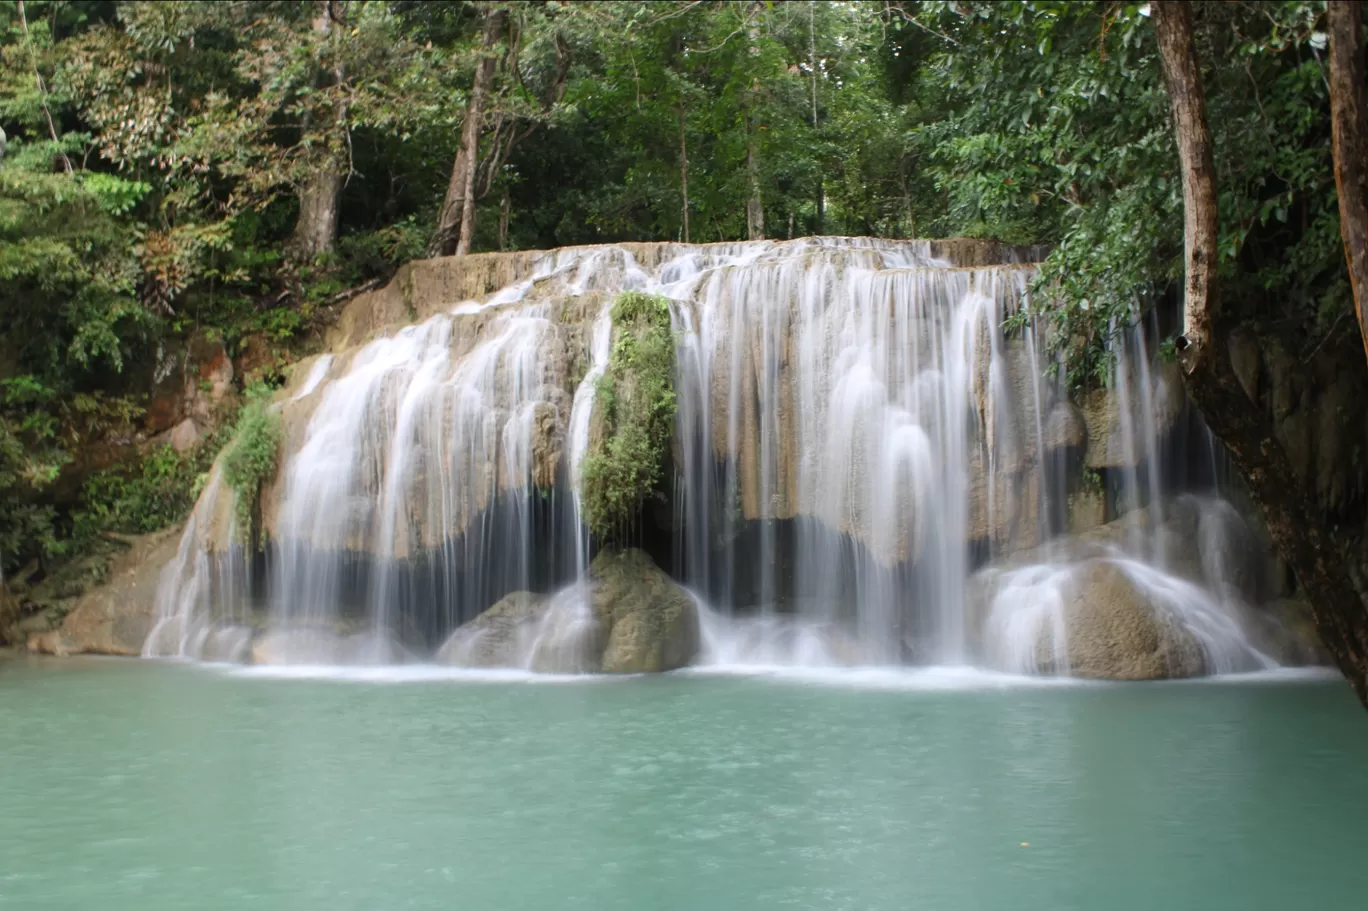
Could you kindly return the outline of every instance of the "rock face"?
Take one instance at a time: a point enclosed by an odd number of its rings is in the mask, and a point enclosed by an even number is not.
[[[142,647],[156,620],[156,593],[162,568],[175,557],[182,530],[180,525],[134,539],[129,549],[114,560],[106,583],[88,591],[80,597],[57,629],[30,635],[26,644],[30,650],[60,655],[84,653],[135,656],[141,654]]]
[[[694,600],[638,549],[618,551],[605,551],[595,559],[589,571],[594,585],[591,598],[594,615],[607,633],[601,668],[604,673],[637,673],[666,671],[686,666],[697,656],[700,643],[699,618]]]
[[[548,673],[653,673],[676,669],[692,663],[700,648],[699,618],[694,600],[639,550],[605,551],[591,565],[587,587],[573,586],[551,596],[522,591],[510,594],[453,633],[436,655],[440,663],[473,668],[521,668]]]
[[[154,443],[170,445],[179,452],[189,451],[215,426],[224,410],[231,408],[235,393],[233,385],[235,374],[233,366],[221,342],[212,340],[205,333],[197,333],[180,346],[164,355],[157,368],[145,418],[146,429]]]
[[[547,595],[524,591],[509,594],[455,632],[439,650],[436,657],[439,663],[478,668],[519,667],[534,653],[537,633],[548,611],[550,599]]]
[[[1186,398],[1181,373],[1176,363],[1155,363],[1150,374],[1148,395],[1143,388],[1143,373],[1132,363],[1126,377],[1116,380],[1116,388],[1095,389],[1085,395],[1081,404],[1087,432],[1086,466],[1090,468],[1133,468],[1145,455],[1140,449],[1139,439],[1146,427],[1146,398],[1152,406],[1153,431],[1161,439],[1176,427],[1185,410]],[[1124,428],[1125,410],[1128,406],[1130,411],[1130,426],[1135,429],[1135,440],[1128,446]],[[1120,388],[1128,389],[1128,395],[1122,396]]]
[[[1089,562],[1076,576],[1062,607],[1066,632],[1066,666],[1059,667],[1057,644],[1046,634],[1036,641],[1037,664],[1043,673],[1068,673],[1089,679],[1142,680],[1198,676],[1207,672],[1202,645],[1124,571],[1112,561],[1098,560]]]

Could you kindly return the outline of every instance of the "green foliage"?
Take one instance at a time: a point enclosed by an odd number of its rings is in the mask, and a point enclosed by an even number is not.
[[[161,446],[145,456],[139,462],[94,473],[87,478],[83,493],[82,507],[75,513],[72,539],[81,543],[103,530],[135,535],[152,532],[182,520],[189,514],[197,494],[197,481],[206,460],[203,453],[212,453],[213,446],[205,446],[195,452],[183,455],[168,446]]]
[[[1177,297],[1182,251],[1181,192],[1152,23],[1138,0],[926,0],[922,2],[509,2],[475,172],[475,250],[637,240],[727,241],[747,236],[746,202],[758,195],[770,238],[820,233],[987,237],[1051,247],[1037,284],[1007,330],[1045,337],[1069,386],[1103,385],[1111,375],[1110,338]],[[413,2],[52,2],[0,3],[0,117],[9,139],[0,168],[0,561],[1,566],[62,549],[78,508],[128,528],[169,516],[184,478],[159,461],[95,479],[86,508],[72,503],[81,448],[129,421],[159,347],[193,331],[212,330],[234,351],[248,343],[286,352],[319,335],[348,289],[385,277],[423,253],[448,184],[489,5]],[[1193,10],[1216,152],[1224,291],[1306,358],[1330,336],[1353,329],[1330,158],[1322,2],[1197,3]],[[601,490],[600,530],[623,524],[658,480],[668,383],[657,386],[661,419],[634,413],[637,391],[621,376],[604,378],[602,400],[622,410],[624,430],[585,469]],[[300,252],[300,214],[317,188],[337,187],[335,242],[328,251]],[[264,466],[273,417],[258,407],[240,429],[256,443],[236,458],[248,509]],[[636,335],[614,359],[625,367],[645,341]]]
[[[259,386],[247,391],[248,400],[239,413],[230,443],[222,458],[223,479],[235,493],[236,513],[240,529],[247,530],[251,528],[256,515],[261,485],[275,474],[280,446],[283,438],[283,427],[279,414],[268,407],[269,388]]]
[[[1182,254],[1181,189],[1149,8],[1141,3],[1034,2],[928,2],[909,8],[928,55],[912,77],[927,116],[914,130],[914,141],[946,202],[934,223],[936,233],[990,236],[1017,242],[1053,244],[1028,310],[1012,327],[1033,323],[1057,352],[1070,386],[1102,385],[1110,375],[1109,339],[1175,290]],[[1228,294],[1263,302],[1269,320],[1316,331],[1347,310],[1347,296],[1326,130],[1329,122],[1321,56],[1313,43],[1323,3],[1197,4],[1197,38],[1202,59],[1220,182],[1221,256]]]
[[[616,299],[613,309],[613,347],[608,364],[596,388],[596,408],[600,410],[602,427],[580,469],[586,525],[602,540],[609,540],[631,526],[646,500],[657,493],[668,462],[676,409],[676,400],[673,384],[675,345],[667,299],[636,292],[625,292]]]

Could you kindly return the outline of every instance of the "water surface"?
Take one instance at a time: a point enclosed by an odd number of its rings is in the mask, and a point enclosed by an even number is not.
[[[0,908],[121,911],[161,909],[710,909],[1255,909],[1359,907],[1368,891],[1368,772],[1368,720],[1342,682],[1294,680],[1135,685],[1026,686],[968,674],[867,674],[823,679],[689,674],[650,678],[529,682],[521,678],[458,679],[422,671],[349,679],[300,674],[294,679],[154,662],[0,660]]]

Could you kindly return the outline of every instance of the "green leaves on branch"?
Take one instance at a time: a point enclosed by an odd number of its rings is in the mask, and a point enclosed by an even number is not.
[[[609,362],[596,389],[595,422],[589,452],[581,465],[581,490],[585,524],[601,541],[620,537],[633,525],[647,499],[657,494],[668,464],[676,413],[676,397],[673,385],[675,346],[667,298],[626,291],[616,299],[613,309],[613,347]]]

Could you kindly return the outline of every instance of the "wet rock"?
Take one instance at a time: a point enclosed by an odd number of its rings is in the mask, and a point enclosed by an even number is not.
[[[549,604],[549,596],[526,591],[518,591],[507,595],[477,617],[458,628],[434,656],[439,663],[456,666],[481,668],[522,667],[533,646],[537,629],[546,615]]]
[[[156,592],[162,568],[175,557],[181,534],[181,526],[176,526],[152,534],[131,538],[129,548],[112,561],[107,581],[81,594],[56,629],[32,634],[27,641],[29,650],[61,655],[84,653],[116,655],[139,655],[156,619]]]
[[[1067,527],[1069,532],[1075,534],[1086,532],[1104,524],[1106,509],[1105,495],[1098,491],[1082,490],[1069,495],[1067,503]]]
[[[700,648],[699,618],[694,600],[640,550],[629,550],[601,552],[589,569],[592,582],[591,602],[594,615],[607,634],[601,668],[604,673],[637,673],[666,671],[686,666],[694,660]]]
[[[436,660],[447,665],[481,668],[524,668],[546,673],[653,673],[680,668],[692,662],[700,649],[699,618],[694,600],[639,550],[603,551],[591,565],[587,586],[572,586],[551,596],[522,591],[510,594],[454,632],[437,653]]]
[[[1043,432],[1045,450],[1066,449],[1080,449],[1086,445],[1088,440],[1088,428],[1086,419],[1081,411],[1070,402],[1063,401],[1057,403],[1050,411],[1044,423]]]
[[[1147,431],[1141,371],[1132,367],[1127,382],[1129,393],[1129,416],[1124,409],[1120,383],[1114,383],[1111,387],[1092,390],[1084,395],[1080,404],[1087,429],[1088,444],[1085,461],[1088,468],[1118,468],[1135,467],[1144,456],[1142,440]],[[1162,439],[1176,427],[1186,408],[1186,395],[1177,363],[1156,362],[1150,372],[1150,401],[1152,405],[1153,432]],[[1133,429],[1133,446],[1127,447],[1126,419],[1130,421]]]
[[[1067,644],[1066,663],[1060,667],[1055,641],[1048,630],[1042,629],[1036,644],[1037,664],[1044,673],[1065,672],[1082,678],[1121,680],[1143,680],[1198,676],[1207,672],[1202,645],[1168,611],[1114,562],[1102,560],[1088,562],[1074,578],[1065,599],[1063,613]]]
[[[1294,666],[1333,665],[1333,659],[1323,645],[1316,629],[1309,604],[1302,598],[1278,598],[1269,602],[1262,610],[1255,613],[1261,645],[1281,663]]]
[[[202,660],[210,662],[243,663],[250,657],[254,630],[249,627],[239,626],[222,626],[210,630],[203,640],[198,657]]]

